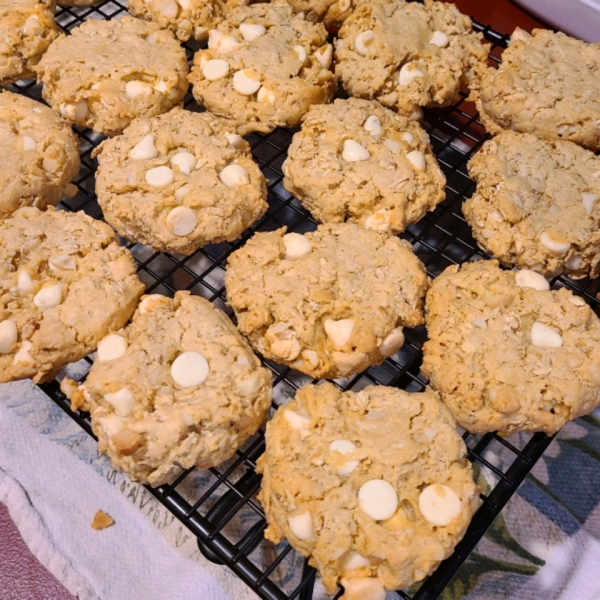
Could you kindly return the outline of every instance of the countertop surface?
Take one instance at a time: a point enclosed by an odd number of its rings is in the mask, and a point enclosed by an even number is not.
[[[46,570],[29,551],[20,536],[16,527],[12,522],[4,505],[0,504],[0,595],[2,600],[68,600],[74,597],[51,575]],[[496,0],[488,2],[477,0],[456,0],[457,6],[464,12],[472,16],[482,23],[488,24],[498,31],[509,33],[517,25],[529,31],[533,28],[544,26],[540,21],[528,14],[508,0]]]

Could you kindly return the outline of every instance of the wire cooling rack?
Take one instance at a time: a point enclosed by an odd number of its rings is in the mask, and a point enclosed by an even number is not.
[[[265,600],[310,600],[314,597],[315,571],[285,542],[275,545],[264,540],[265,517],[255,496],[261,480],[255,472],[255,462],[264,450],[264,435],[260,431],[224,465],[201,472],[194,469],[185,472],[172,484],[149,490],[197,537],[200,549],[207,558],[226,565]],[[439,162],[447,177],[447,199],[418,223],[411,225],[402,237],[411,242],[431,277],[435,277],[449,265],[488,257],[476,246],[460,210],[462,200],[473,193],[474,185],[467,175],[466,163],[488,137],[472,105],[462,98],[455,106],[425,112],[424,126],[428,132]],[[476,472],[488,469],[496,483],[486,487],[481,506],[454,554],[442,563],[435,573],[410,590],[396,592],[404,600],[430,600],[438,597],[552,440],[543,434],[520,436],[518,441],[493,434],[478,436],[464,434]],[[178,289],[187,289],[212,301],[228,313],[223,282],[227,257],[250,237],[254,231],[247,231],[239,241],[209,246],[188,257],[156,252],[147,247],[125,242],[138,262],[140,276],[150,292],[171,295]],[[316,223],[297,201],[283,189],[281,167],[294,131],[278,129],[267,135],[253,134],[248,136],[254,157],[269,182],[268,213],[252,230],[267,231],[286,226],[290,231],[305,232],[316,228]],[[335,382],[341,389],[357,391],[370,384],[392,385],[411,391],[422,391],[427,383],[420,372],[422,345],[426,338],[425,329],[421,327],[406,331],[406,343],[398,353],[384,363],[350,379]],[[97,164],[90,154],[103,137],[88,131],[80,131],[82,168],[75,182],[79,191],[73,198],[63,200],[62,209],[81,210],[96,218],[103,216],[94,196],[94,175]],[[110,19],[125,13],[125,5],[114,1],[106,1],[93,8],[59,8],[56,21],[67,31],[89,18]],[[274,382],[274,409],[292,396],[298,388],[311,381],[308,377],[267,361],[265,365],[272,371]],[[598,313],[599,281],[574,281],[562,277],[553,281],[553,288],[565,286],[586,299]],[[92,436],[88,415],[71,411],[57,380],[40,387]],[[498,63],[509,38],[475,22],[474,26],[491,44],[489,61]],[[40,100],[40,86],[31,80],[11,85],[12,90]],[[487,458],[494,447],[505,459],[501,468]],[[189,94],[184,104],[190,109],[199,110]],[[190,59],[198,46],[190,43],[185,45]]]

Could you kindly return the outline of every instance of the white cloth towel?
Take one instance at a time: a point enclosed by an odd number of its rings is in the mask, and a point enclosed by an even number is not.
[[[0,501],[6,504],[27,545],[37,557],[71,593],[83,600],[228,600],[232,598],[208,570],[193,560],[179,554],[165,540],[142,513],[90,466],[81,460],[66,447],[35,430],[20,413],[0,401]],[[115,525],[96,532],[90,525],[93,517],[100,508],[114,518]]]

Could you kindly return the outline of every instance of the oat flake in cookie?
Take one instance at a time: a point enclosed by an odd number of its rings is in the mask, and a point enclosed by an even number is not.
[[[7,217],[22,206],[35,206],[39,208],[58,204],[67,185],[79,171],[80,164],[79,153],[79,141],[69,125],[52,110],[45,105],[23,96],[6,91],[0,94],[0,220]]]
[[[332,48],[327,42],[327,34],[323,25],[311,23],[301,14],[293,15],[291,6],[284,0],[275,0],[274,2],[256,4],[231,11],[220,25],[209,33],[208,49],[196,53],[190,78],[195,99],[213,113],[230,119],[241,134],[254,131],[269,132],[279,126],[295,126],[311,105],[330,102],[336,87],[336,80],[331,70]]]
[[[482,121],[488,131],[493,134],[509,129],[524,133],[531,133],[548,140],[565,140],[573,142],[595,151],[600,149],[600,86],[598,74],[600,70],[600,44],[590,44],[550,30],[534,30],[532,36],[517,27],[512,36],[509,47],[504,51],[499,69],[488,69],[473,95]]]
[[[506,271],[499,268],[497,261],[478,261],[448,268],[433,281],[426,300],[426,323],[429,339],[424,345],[422,370],[463,428],[475,433],[494,431],[542,431],[549,435],[554,433],[568,421],[590,412],[600,404],[600,321],[585,301],[564,288],[552,291],[543,275],[528,270]]]
[[[265,421],[272,394],[271,377],[225,314],[205,299],[179,291],[173,299],[158,295],[144,296],[129,326],[101,340],[95,361],[84,385],[74,390],[72,380],[62,386],[70,394],[73,406],[90,412],[94,431],[98,438],[100,451],[108,455],[115,466],[123,470],[131,479],[155,486],[172,481],[182,470],[193,467],[206,468],[226,461]]]
[[[428,285],[425,269],[407,242],[380,232],[364,229],[353,224],[331,224],[320,226],[315,232],[302,235],[281,230],[256,234],[245,245],[230,256],[225,279],[228,301],[235,311],[240,330],[263,356],[317,378],[331,378],[352,375],[380,362],[396,353],[404,343],[403,326],[414,327],[423,323],[423,298]]]
[[[417,221],[444,199],[445,178],[434,156],[427,135],[419,124],[391,111],[375,101],[349,99],[335,101],[332,105],[313,106],[304,118],[301,131],[295,134],[288,151],[288,157],[283,166],[285,188],[298,197],[304,206],[321,222],[354,222],[364,227],[398,234],[410,224]]]
[[[460,91],[466,91],[475,76],[485,69],[488,53],[481,34],[473,32],[470,19],[460,13],[453,4],[425,0],[425,4],[397,0],[373,0],[360,3],[340,30],[335,50],[336,72],[347,92],[355,97],[376,99],[384,105],[406,115],[414,114],[415,107],[434,106],[446,106],[458,99]]]
[[[60,34],[60,30],[54,20],[55,0],[0,0],[0,85],[7,85],[21,79],[33,77],[35,67],[48,47]]]
[[[39,81],[43,82],[42,95],[49,104],[72,124],[108,135],[119,133],[136,117],[150,117],[166,112],[180,102],[189,87],[186,79],[188,68],[185,52],[170,31],[160,29],[158,25],[130,17],[105,21],[90,19],[71,31],[71,35],[62,37],[53,43],[36,69]]]
[[[132,315],[144,288],[136,273],[136,266],[129,252],[119,244],[110,226],[81,213],[50,210],[43,212],[31,206],[19,210],[0,224],[0,352],[0,382],[31,377],[34,382],[50,381],[67,364],[81,359],[94,350],[103,337],[123,326]]]
[[[295,12],[304,12],[308,20],[316,22],[323,22],[326,27],[330,30],[334,30],[340,27],[346,18],[352,13],[353,5],[358,3],[361,0],[289,0]]]
[[[266,449],[257,466],[263,477],[259,498],[264,508],[268,524],[265,537],[277,543],[284,537],[320,571],[327,593],[334,593],[339,582],[344,586],[346,600],[383,600],[386,589],[404,588],[432,572],[443,559],[449,556],[464,533],[479,503],[478,494],[464,443],[456,428],[456,422],[435,392],[411,393],[385,386],[369,386],[357,393],[341,391],[328,382],[318,386],[308,385],[297,392],[295,399],[279,409],[267,426]]]
[[[234,240],[248,227],[264,214],[267,208],[265,179],[252,159],[249,144],[233,131],[231,124],[206,112],[196,113],[177,108],[164,115],[150,119],[137,119],[120,135],[106,141],[100,146],[96,188],[99,203],[106,219],[120,234],[129,240],[149,245],[157,250],[188,254],[207,244]]]
[[[533,135],[504,132],[485,143],[482,148],[469,162],[469,174],[478,183],[476,193],[463,204],[463,212],[479,245],[499,259],[502,263],[535,270],[547,276],[565,273],[573,278],[598,277],[600,270],[600,167],[600,158],[572,142],[543,140]]]

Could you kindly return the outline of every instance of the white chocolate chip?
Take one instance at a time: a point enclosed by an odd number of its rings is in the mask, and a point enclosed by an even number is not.
[[[370,229],[378,231],[390,231],[390,220],[389,211],[384,209],[380,209],[365,219],[363,226],[367,229]]]
[[[350,139],[344,141],[342,154],[342,158],[347,162],[356,162],[368,160],[370,158],[370,154],[366,148],[354,140]]]
[[[404,132],[402,135],[403,139],[410,145],[412,144],[414,140],[414,136],[410,133],[408,132]]]
[[[529,288],[540,291],[550,290],[549,282],[540,274],[528,269],[524,269],[517,272],[515,276],[515,281],[522,289]]]
[[[137,80],[133,80],[127,82],[125,86],[125,93],[128,98],[133,99],[139,96],[147,96],[151,94],[153,89],[153,86],[146,82]]]
[[[417,68],[409,68],[413,66],[412,63],[407,63],[402,66],[399,73],[399,84],[404,87],[409,85],[414,79],[424,76],[422,72]]]
[[[374,479],[368,481],[362,485],[358,493],[359,505],[362,510],[373,519],[378,521],[387,519],[395,513],[398,505],[398,500],[396,492],[390,483],[381,479]]]
[[[244,69],[236,72],[233,77],[233,87],[239,94],[247,96],[254,94],[260,87],[260,75],[255,71],[251,69]]]
[[[296,359],[300,353],[302,348],[297,339],[293,338],[287,338],[285,339],[279,339],[272,342],[271,343],[270,347],[272,354],[284,360],[290,361]]]
[[[162,93],[166,93],[170,90],[167,84],[164,80],[160,80],[154,87],[154,89]]]
[[[583,307],[586,306],[586,302],[581,298],[576,296],[571,296],[570,298],[569,296],[569,301],[574,305],[579,307]]]
[[[24,151],[28,151],[35,150],[37,149],[37,145],[36,141],[32,138],[28,136],[23,136],[22,149]]]
[[[381,124],[380,119],[375,115],[370,115],[366,120],[363,126],[365,130],[369,132],[371,136],[377,137],[381,135],[383,130]]]
[[[13,360],[13,364],[25,363],[28,364],[34,364],[35,360],[30,356],[30,351],[33,345],[31,341],[24,340],[21,345],[18,351],[15,355]]]
[[[108,437],[112,437],[124,428],[124,423],[121,418],[113,414],[111,414],[100,418],[99,423],[101,427],[104,432]]]
[[[324,329],[334,348],[338,350],[342,349],[350,339],[354,326],[354,321],[351,319],[346,319],[336,320],[328,319],[324,321]]]
[[[135,399],[131,391],[126,387],[125,387],[113,393],[108,393],[103,396],[104,400],[113,407],[117,416],[122,417],[128,417],[131,413],[135,404]]]
[[[33,304],[39,308],[50,308],[58,306],[62,301],[62,283],[59,283],[43,288],[33,297]]]
[[[474,326],[480,329],[487,329],[487,323],[485,319],[480,317],[481,318],[477,318],[472,321],[473,326]]]
[[[153,134],[150,134],[143,137],[129,152],[129,157],[135,160],[153,159],[159,155],[156,147],[155,147]]]
[[[307,53],[304,47],[299,45],[297,45],[293,47],[294,52],[296,53],[302,65],[306,62],[307,58]]]
[[[407,153],[407,158],[417,169],[424,170],[426,166],[426,162],[424,154],[421,151],[415,150]]]
[[[25,269],[21,269],[18,274],[17,283],[17,287],[19,291],[28,292],[32,291],[34,287],[33,282],[29,274]]]
[[[449,43],[449,39],[447,35],[442,31],[436,30],[429,41],[429,43],[437,46],[441,48],[447,47]]]
[[[192,189],[192,186],[188,184],[185,185],[177,189],[174,195],[175,199],[178,201],[182,201],[188,193],[190,193]],[[168,221],[168,216],[167,219]]]
[[[22,31],[25,35],[34,36],[44,35],[44,30],[39,22],[37,15],[32,16],[27,18],[24,23],[22,27]]]
[[[571,244],[567,242],[563,242],[556,240],[552,238],[545,232],[543,232],[540,237],[541,243],[548,249],[553,252],[557,254],[566,254],[570,248]]]
[[[51,257],[48,261],[49,266],[52,271],[56,272],[60,270],[76,270],[76,264],[73,258],[67,254],[60,254]]]
[[[203,76],[209,81],[216,81],[221,79],[227,76],[229,72],[229,64],[225,60],[221,59],[211,59],[204,64],[201,69]]]
[[[404,344],[405,338],[402,328],[394,328],[383,340],[379,347],[379,352],[385,357],[393,356]]]
[[[228,141],[231,146],[238,149],[242,147],[243,143],[243,139],[240,135],[236,134],[226,133],[224,134]]]
[[[513,32],[511,36],[510,43],[514,42],[515,41],[522,41],[526,42],[527,41],[532,37],[529,33],[522,29],[518,27],[513,31]]]
[[[256,38],[261,36],[266,33],[266,28],[262,25],[258,24],[254,24],[242,23],[239,27],[242,36],[246,41],[250,42]]]
[[[383,142],[384,146],[391,150],[391,151],[396,153],[399,152],[401,147],[399,143],[394,140],[388,139],[387,139]]]
[[[356,369],[365,362],[367,358],[367,354],[358,352],[345,352],[335,351],[330,355],[337,368],[342,375],[345,375]]]
[[[138,307],[140,314],[145,314],[152,311],[154,308],[158,307],[162,304],[167,302],[167,298],[160,294],[152,294],[145,297],[140,303]]]
[[[196,213],[190,208],[186,206],[178,206],[169,212],[166,218],[166,225],[173,235],[180,236],[184,236],[188,235],[194,231],[197,225],[197,220]]]
[[[294,411],[290,409],[285,409],[283,415],[286,421],[288,422],[292,429],[297,430],[308,429],[312,418],[306,414],[301,414],[300,412]]]
[[[443,484],[433,484],[428,486],[420,493],[419,500],[419,509],[425,519],[434,525],[441,526],[446,526],[461,513],[461,503],[459,497],[453,489]]]
[[[257,100],[264,103],[275,104],[276,99],[275,94],[273,91],[263,86],[261,86],[257,94]]]
[[[356,50],[361,56],[366,56],[375,39],[375,35],[372,30],[368,30],[359,34],[356,38],[354,44]]]
[[[171,375],[174,381],[181,387],[191,387],[200,385],[206,380],[209,374],[209,366],[204,356],[198,352],[192,351],[186,351],[179,355],[173,362],[171,366]]]
[[[331,65],[333,54],[333,49],[331,44],[326,44],[328,45],[322,47],[315,51],[314,55],[320,65],[325,69],[329,69]]]
[[[120,358],[125,355],[127,348],[127,342],[125,338],[118,334],[110,334],[103,338],[99,343],[97,353],[97,358],[101,363],[111,361]]]
[[[249,184],[250,180],[248,173],[242,166],[235,164],[230,164],[223,168],[219,174],[219,178],[224,185],[231,188]]]
[[[351,579],[342,578],[341,583],[344,588],[344,595],[338,600],[385,600],[386,594],[384,586],[375,578],[367,577],[363,578],[349,578]]]
[[[209,49],[216,48],[221,39],[225,36],[221,31],[215,29],[211,29],[208,33],[208,43],[207,45]]]
[[[303,358],[307,360],[311,367],[316,368],[319,363],[319,357],[317,352],[313,350],[306,349],[301,352]]]
[[[162,15],[168,19],[176,18],[179,12],[179,8],[177,4],[174,0],[154,0],[158,7],[159,11]]]
[[[600,197],[594,194],[585,191],[582,195],[582,201],[588,215],[593,213],[594,207],[596,203]]]
[[[189,175],[196,165],[197,161],[196,157],[188,151],[181,151],[174,155],[170,160],[171,165],[179,167],[180,171],[185,174]]]
[[[582,262],[582,258],[581,256],[577,254],[573,254],[569,259],[565,261],[564,265],[566,269],[572,270],[576,270],[580,267]]]
[[[59,110],[62,116],[69,120],[74,122],[79,123],[84,120],[87,115],[89,110],[86,101],[81,101],[76,103],[63,103],[59,106]]]
[[[312,246],[308,239],[303,235],[296,233],[289,233],[284,235],[282,240],[285,248],[285,259],[296,259],[304,256],[311,252]]]
[[[336,440],[330,443],[329,448],[330,452],[337,452],[341,454],[349,454],[355,451],[356,447],[350,440],[340,439],[341,440]],[[337,469],[338,474],[343,475],[347,475],[353,472],[361,462],[358,460],[350,460],[340,465]]]
[[[148,184],[155,187],[159,187],[168,185],[173,182],[174,176],[173,171],[169,166],[162,166],[156,167],[148,170],[145,175],[145,179]]]
[[[0,354],[6,354],[12,352],[17,341],[18,337],[18,333],[16,325],[13,320],[4,320],[0,322]]]
[[[353,550],[347,552],[343,560],[343,569],[344,571],[367,567],[370,565],[370,561],[359,553]]]
[[[309,512],[305,512],[298,515],[288,517],[288,523],[291,531],[294,536],[301,540],[311,540],[314,536],[312,518]]]
[[[231,52],[241,47],[242,43],[237,40],[234,36],[223,36],[217,44],[218,47],[221,52],[226,54]]]
[[[60,163],[55,159],[48,157],[44,157],[42,163],[43,169],[49,172],[54,173],[60,168]]]
[[[556,331],[540,322],[536,321],[533,325],[531,331],[531,341],[533,345],[537,347],[554,348],[558,348],[562,346],[563,342],[561,335]]]

